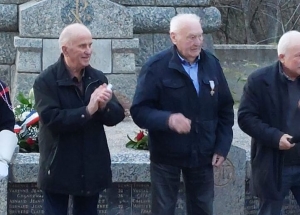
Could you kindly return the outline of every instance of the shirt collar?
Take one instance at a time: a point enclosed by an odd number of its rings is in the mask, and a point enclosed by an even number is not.
[[[292,81],[292,80],[289,76],[285,74],[283,70],[282,64],[280,61],[279,66],[279,72],[282,79],[282,80],[287,81]]]
[[[180,59],[182,64],[186,64],[191,65],[191,63],[190,63],[183,58],[179,53],[177,50],[177,55],[178,55]],[[194,62],[192,64],[198,63],[198,62],[200,59],[200,55],[198,55]]]

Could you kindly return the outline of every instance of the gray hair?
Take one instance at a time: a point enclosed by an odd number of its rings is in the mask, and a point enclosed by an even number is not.
[[[170,33],[173,32],[177,32],[184,26],[186,22],[192,22],[190,21],[197,22],[201,23],[201,21],[200,17],[195,14],[178,14],[172,18],[170,22]]]
[[[287,51],[289,47],[293,45],[297,40],[300,41],[300,32],[296,31],[297,30],[292,30],[287,32],[282,35],[278,43],[277,47],[278,57],[281,54],[286,54]]]
[[[83,30],[85,30],[91,33],[89,29],[84,25],[79,23],[75,23],[67,26],[63,29],[59,37],[58,44],[59,42],[59,48],[62,53],[62,47],[66,45],[71,45],[71,41],[74,36],[75,35],[79,32]]]

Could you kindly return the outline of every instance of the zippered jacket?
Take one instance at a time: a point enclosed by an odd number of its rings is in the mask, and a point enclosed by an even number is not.
[[[50,192],[74,195],[92,195],[109,187],[112,182],[111,167],[111,161],[105,133],[103,125],[113,126],[122,121],[124,117],[124,110],[114,95],[103,111],[98,111],[90,117],[87,113],[86,107],[94,90],[100,85],[109,81],[101,71],[95,69],[90,66],[86,67],[84,75],[82,79],[85,90],[83,96],[81,96],[71,78],[64,62],[62,54],[58,61],[49,67],[36,78],[33,88],[35,97],[36,109],[40,117],[39,137],[40,157],[38,180],[38,186],[43,190]]]

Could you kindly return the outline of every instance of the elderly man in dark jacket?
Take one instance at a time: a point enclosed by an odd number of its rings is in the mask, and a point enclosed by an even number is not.
[[[62,54],[57,62],[49,67],[38,76],[33,86],[37,111],[40,117],[39,141],[40,147],[40,165],[38,179],[38,186],[43,190],[44,198],[44,211],[46,215],[67,215],[69,194],[73,196],[73,215],[96,215],[99,193],[111,185],[112,181],[110,156],[105,133],[103,125],[112,126],[122,121],[124,117],[124,110],[107,85],[107,79],[101,71],[95,69],[88,64],[92,53],[92,36],[90,32],[83,24],[73,24],[66,27],[62,32],[59,39]]]
[[[280,39],[278,45],[278,55],[279,61],[274,64],[258,70],[250,75],[244,89],[238,113],[238,122],[241,129],[246,133],[252,137],[251,154],[251,189],[255,195],[259,197],[260,202],[259,215],[280,215],[284,198],[291,189],[298,204],[300,203],[300,147],[299,143],[295,145],[291,139],[293,135],[299,141],[300,127],[300,82],[299,78],[300,72],[300,32],[295,31],[291,31],[284,34]]]
[[[213,166],[219,167],[226,157],[232,143],[233,107],[233,100],[218,60],[208,51],[202,50],[203,34],[199,17],[193,14],[181,14],[172,18],[170,26],[170,35],[174,46],[155,55],[149,59],[143,67],[139,77],[136,91],[131,109],[132,118],[138,126],[148,129],[151,165],[152,209],[152,215],[174,215],[180,181],[182,171],[187,199],[187,215],[213,215],[214,181]]]

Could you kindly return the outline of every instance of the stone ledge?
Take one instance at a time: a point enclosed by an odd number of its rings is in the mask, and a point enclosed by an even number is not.
[[[110,127],[105,127],[112,160],[112,166],[113,182],[117,183],[121,182],[140,183],[150,182],[149,161],[149,151],[129,149],[124,146],[128,140],[126,136],[127,134],[133,138],[139,129],[130,118],[126,118],[124,121],[116,126]],[[214,206],[216,214],[240,214],[244,211],[245,193],[245,178],[246,172],[245,168],[246,158],[246,151],[240,147],[232,146],[227,159],[224,163],[221,168],[215,168],[214,172],[215,176],[215,202]],[[9,180],[10,183],[36,183],[38,168],[39,154],[35,153],[27,154],[17,153],[11,164]],[[6,187],[8,182],[4,180],[4,184],[0,186],[1,195],[7,195]],[[0,208],[5,208],[7,203],[5,198],[0,204]],[[237,138],[243,138],[243,136],[239,135],[234,137],[234,142],[238,143]],[[235,132],[241,132],[236,130],[237,127],[234,127]]]
[[[214,44],[214,49],[242,49],[251,50],[255,49],[253,50],[271,49],[273,50],[274,48],[276,51],[277,47],[276,45],[250,45],[234,44]]]
[[[17,36],[15,36],[14,39],[14,45],[18,50],[22,49],[28,51],[36,51],[40,52],[40,51],[43,47],[43,40],[41,39],[25,38],[21,38]]]
[[[6,32],[13,31],[17,31],[18,29],[18,13],[17,15],[18,10],[17,5],[13,4],[1,4],[1,0],[0,2],[0,31],[8,31]]]
[[[137,38],[133,38],[135,39],[122,39],[118,40],[116,39],[112,39],[112,52],[115,53],[137,53],[139,48],[139,39]]]
[[[29,1],[32,1],[30,0],[0,0],[0,4],[21,4],[25,3]]]

